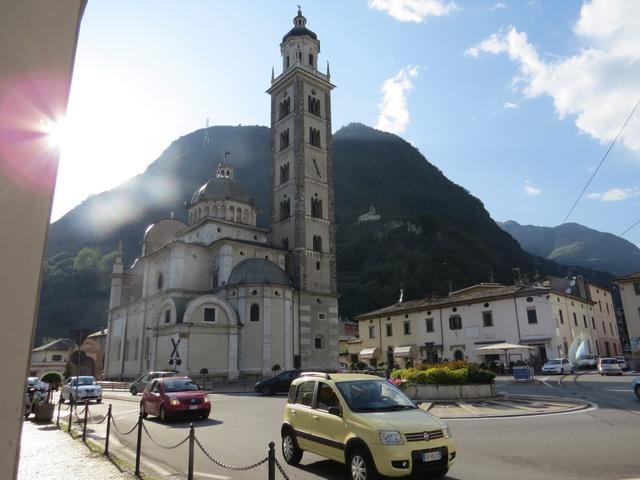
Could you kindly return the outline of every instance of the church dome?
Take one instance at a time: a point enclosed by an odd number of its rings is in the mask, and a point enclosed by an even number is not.
[[[237,264],[233,269],[229,277],[228,285],[255,284],[266,284],[289,285],[289,280],[285,272],[276,264],[266,259],[256,258],[244,260]]]
[[[297,16],[293,19],[294,27],[283,37],[282,42],[284,43],[287,39],[291,37],[304,36],[308,36],[317,41],[317,35],[306,27],[306,18],[302,14],[301,10],[298,8]]]
[[[195,191],[191,200],[192,205],[196,203],[202,199],[207,200],[232,200],[248,204],[253,204],[248,192],[244,186],[231,178],[223,177],[219,177],[211,180]]]
[[[150,253],[162,247],[175,239],[177,233],[187,227],[187,225],[180,221],[175,219],[164,219],[149,226],[145,232],[143,242],[143,255]]]

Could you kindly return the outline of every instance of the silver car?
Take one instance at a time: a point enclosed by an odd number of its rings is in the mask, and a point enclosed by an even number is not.
[[[153,372],[150,372],[142,375],[136,379],[129,385],[129,389],[132,395],[136,395],[140,392],[144,391],[145,388],[149,382],[157,378],[169,377],[170,376],[175,376],[175,372],[163,371],[157,371]]]
[[[637,378],[633,380],[633,387],[636,397],[637,395],[638,400],[640,400],[640,377]]]
[[[601,358],[598,364],[598,371],[600,375],[622,375],[623,373],[616,359],[614,358]]]
[[[102,400],[102,387],[98,385],[94,376],[80,376],[78,377],[71,377],[63,386],[61,390],[61,398],[62,402],[67,401],[71,403],[94,400],[99,404]]]

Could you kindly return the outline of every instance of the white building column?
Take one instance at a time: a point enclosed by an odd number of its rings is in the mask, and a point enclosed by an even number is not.
[[[238,359],[238,326],[230,326],[229,330],[228,341],[228,380],[235,380],[239,378]]]
[[[271,304],[270,298],[264,297],[263,312],[263,339],[262,346],[263,350],[262,367],[262,372],[263,376],[267,377],[271,375],[272,345]]]

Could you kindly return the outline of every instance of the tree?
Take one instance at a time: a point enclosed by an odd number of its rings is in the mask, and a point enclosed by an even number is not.
[[[95,269],[101,256],[100,248],[83,247],[78,253],[74,259],[73,263],[73,267],[74,271],[80,272],[80,273]]]

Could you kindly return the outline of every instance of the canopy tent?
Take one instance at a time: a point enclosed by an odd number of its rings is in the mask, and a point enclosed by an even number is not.
[[[418,349],[416,345],[410,345],[406,346],[399,346],[394,349],[394,357],[403,357],[401,358],[410,357],[416,357],[417,353],[418,353]]]
[[[380,349],[378,348],[368,348],[361,350],[361,351],[359,355],[360,359],[366,359],[366,360],[379,358],[380,353]]]
[[[481,351],[504,351],[506,364],[508,364],[508,350],[531,349],[535,349],[536,347],[529,346],[525,345],[514,344],[508,343],[498,343],[496,344],[492,344],[477,348],[476,350]]]

